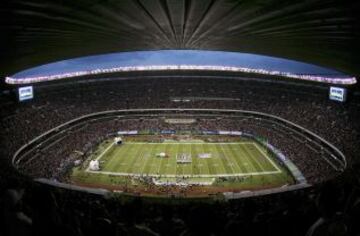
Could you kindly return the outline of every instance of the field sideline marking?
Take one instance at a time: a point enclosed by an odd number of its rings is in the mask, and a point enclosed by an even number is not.
[[[114,146],[115,143],[111,143],[113,144],[109,145],[109,147],[107,147],[98,157],[97,156],[95,160],[98,161],[111,147]],[[87,171],[91,171],[89,170],[90,166],[85,170]]]
[[[260,149],[256,143],[252,143],[256,148],[258,151],[262,153],[265,157],[273,166],[273,168],[274,166],[276,170],[277,168],[277,171],[281,172],[280,168],[273,162],[274,161],[270,159],[272,158],[268,157],[269,156],[265,153],[264,152],[261,148]]]
[[[249,150],[249,147],[246,148],[246,149],[249,156],[249,158],[250,156],[252,160],[251,162],[254,168],[257,169],[256,164],[260,169],[260,171],[266,171],[266,170],[263,165],[263,163],[259,161],[259,159],[258,155],[255,155],[254,152],[255,151]],[[265,159],[268,163],[268,161],[264,154],[258,151],[259,153],[258,154],[260,153],[260,157]]]
[[[136,142],[127,142],[129,143],[125,143],[125,145],[130,144],[140,145],[144,144],[155,145],[177,145],[181,144],[190,145],[194,144],[195,145],[212,145],[216,144],[223,145],[239,145],[254,144],[251,142],[232,142],[228,143],[220,142],[216,143],[218,142],[211,143],[205,142],[204,143],[196,142],[190,143],[192,142],[184,143],[180,142],[174,143],[171,142],[167,143],[160,143]]]
[[[238,177],[249,176],[266,175],[275,174],[279,174],[282,173],[278,171],[274,171],[254,172],[245,173],[229,174],[212,174],[192,175],[187,174],[183,175],[179,175],[175,174],[169,175],[151,174],[137,173],[125,173],[121,172],[101,171],[94,171],[86,170],[86,172],[97,174],[111,175],[120,176],[125,176],[142,177],[140,176],[155,177],[173,178],[180,177],[190,177],[194,178],[201,177],[205,178],[218,177]]]

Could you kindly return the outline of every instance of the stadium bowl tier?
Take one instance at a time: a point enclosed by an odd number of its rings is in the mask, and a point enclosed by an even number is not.
[[[20,148],[13,158],[13,164],[18,170],[31,176],[37,180],[48,184],[57,185],[61,182],[70,186],[75,185],[82,189],[106,189],[106,192],[119,192],[147,196],[167,196],[200,197],[217,195],[226,198],[242,197],[253,194],[270,193],[307,187],[314,183],[323,181],[335,176],[347,166],[345,155],[330,143],[305,128],[279,117],[264,113],[240,110],[210,109],[135,109],[98,112],[79,117],[52,129]],[[314,177],[313,170],[307,166],[312,166],[326,174]],[[56,164],[51,168],[42,168]],[[118,144],[121,136],[121,145]]]

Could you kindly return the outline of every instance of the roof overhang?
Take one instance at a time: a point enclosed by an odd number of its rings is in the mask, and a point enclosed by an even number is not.
[[[84,56],[123,51],[167,49],[193,49],[234,51],[252,53],[292,59],[336,69],[350,75],[356,76],[360,74],[360,43],[359,1],[318,0],[302,1],[253,0],[249,1],[227,0],[159,0],[147,1],[143,0],[63,1],[15,0],[6,2],[0,7],[1,19],[0,29],[2,33],[1,42],[0,74],[7,75],[39,65],[60,60]]]

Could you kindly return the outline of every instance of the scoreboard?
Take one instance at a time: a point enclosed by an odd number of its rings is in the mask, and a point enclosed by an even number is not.
[[[337,87],[330,87],[329,94],[329,99],[332,100],[341,102],[345,102],[346,100],[347,94],[347,90],[345,88]]]
[[[34,95],[33,90],[33,86],[25,86],[27,87],[22,87],[18,88],[18,99],[20,102],[23,101],[33,99]]]

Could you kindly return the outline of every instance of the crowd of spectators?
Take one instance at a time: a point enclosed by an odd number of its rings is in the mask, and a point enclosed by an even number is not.
[[[151,130],[155,131],[168,130],[186,131],[213,130],[241,131],[265,139],[283,153],[286,157],[291,159],[298,167],[310,183],[314,183],[323,181],[332,177],[338,173],[325,160],[325,158],[330,159],[329,154],[322,153],[320,148],[307,143],[305,138],[297,137],[280,127],[254,118],[239,119],[221,118],[199,118],[195,124],[167,124],[162,118],[123,119],[115,118],[112,120],[93,122],[81,127],[80,129],[70,131],[48,147],[39,148],[34,151],[36,157],[30,156],[19,165],[21,171],[26,173],[33,177],[55,179],[61,181],[68,172],[66,170],[71,167],[75,158],[84,160],[89,155],[97,148],[98,144],[106,138],[113,137],[118,131],[125,130]],[[81,157],[75,153],[82,153]]]
[[[356,173],[359,149],[359,103],[351,102],[344,104],[328,101],[326,90],[311,88],[296,89],[285,85],[272,85],[266,86],[232,80],[176,79],[126,80],[104,83],[98,82],[44,87],[35,89],[35,100],[14,106],[10,101],[7,106],[2,106],[0,132],[2,147],[0,151],[2,175],[7,177],[0,179],[0,185],[3,193],[0,202],[4,214],[0,223],[0,231],[7,235],[86,235],[96,233],[122,235],[232,235],[237,231],[247,235],[265,234],[312,235],[354,235],[359,233],[359,228],[355,221],[359,216],[359,177]],[[173,204],[167,205],[147,202],[139,198],[134,198],[128,202],[115,199],[106,199],[100,196],[49,187],[39,186],[22,177],[10,167],[11,157],[18,148],[42,133],[65,122],[80,116],[99,111],[119,109],[138,109],[140,108],[197,108],[238,109],[258,111],[279,116],[298,124],[314,132],[332,143],[345,154],[350,165],[343,175],[314,189],[305,189],[292,192],[223,203]],[[216,125],[216,130],[230,128],[254,131],[259,135],[268,137],[270,143],[277,147],[298,163],[300,168],[311,181],[320,182],[332,175],[319,159],[308,161],[314,152],[306,142],[302,143],[287,137],[282,132],[272,132],[268,127],[244,121],[239,123],[224,119],[220,121],[199,121],[198,125],[205,129],[211,129]],[[98,133],[106,135],[109,127],[98,124],[81,130],[81,135],[74,135],[74,142],[63,146],[64,138],[47,150],[54,156],[65,156],[76,150],[85,152],[104,137]],[[35,176],[45,173],[45,177],[59,177],[52,167],[64,165],[61,158],[54,158],[54,164],[46,161],[40,152],[38,162],[29,162],[29,167]],[[148,122],[144,120],[125,124],[129,129],[144,127],[158,126],[158,120]],[[173,101],[172,97],[187,97],[189,101],[177,102]],[[109,125],[118,129],[117,122],[124,126],[121,121],[109,121]],[[170,128],[164,124],[164,128]]]
[[[358,189],[360,177],[353,167],[346,170],[342,179],[332,180],[313,189],[303,189],[277,194],[232,200],[226,202],[218,201],[209,202],[203,201],[186,202],[185,200],[177,199],[153,201],[135,197],[128,199],[123,199],[116,197],[104,197],[93,194],[31,184],[27,188],[7,189],[0,204],[3,210],[3,217],[0,223],[0,231],[6,235],[97,235],[101,234],[112,235],[236,235],[320,235],[357,235],[360,231],[358,221],[360,211]]]
[[[265,90],[260,86],[249,86],[240,81],[218,80],[204,81],[203,79],[193,80],[183,78],[178,80],[166,79],[150,80],[146,78],[142,81],[134,80],[122,81],[118,83],[113,82],[75,85],[65,85],[53,88],[43,88],[35,90],[36,96],[33,102],[19,105],[5,113],[1,113],[2,119],[0,132],[2,137],[7,137],[3,140],[6,147],[1,154],[5,159],[9,160],[11,156],[19,147],[46,131],[74,118],[94,112],[118,109],[159,108],[206,108],[229,109],[240,109],[263,112],[281,117],[300,125],[327,139],[342,151],[350,162],[355,157],[359,146],[357,117],[359,109],[357,103],[351,104],[342,104],[329,101],[326,97],[326,91],[310,89],[298,92],[283,86]],[[191,98],[186,102],[174,102],[172,97],[182,97]],[[129,129],[140,129],[137,127],[133,127],[129,123]]]

